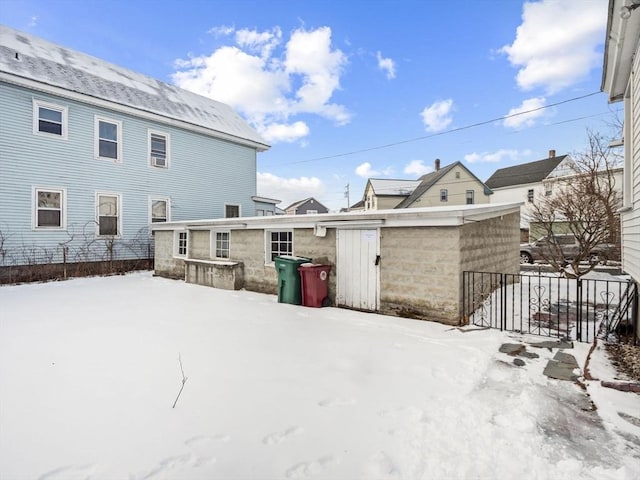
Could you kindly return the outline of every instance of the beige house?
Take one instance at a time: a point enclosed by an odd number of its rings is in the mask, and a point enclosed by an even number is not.
[[[463,272],[467,270],[519,273],[519,204],[509,205],[471,205],[430,208],[397,209],[335,214],[261,217],[173,222],[154,225],[155,239],[155,271],[157,275],[184,279],[188,282],[226,289],[244,289],[272,294],[278,293],[279,281],[274,259],[281,254],[312,258],[313,262],[332,266],[328,281],[329,299],[336,306],[437,321],[448,324],[459,324],[462,320]]]
[[[440,169],[440,159],[435,159],[435,171],[424,175],[417,180],[370,179],[367,183],[363,198],[365,210],[416,208],[458,205],[481,204],[489,203],[490,196],[493,192],[460,162],[456,162]]]
[[[624,128],[623,132],[624,154],[623,205],[621,212],[622,260],[623,270],[631,276],[637,285],[640,280],[640,8],[638,3],[627,0],[610,0],[609,5],[603,71],[602,90],[607,93],[610,102],[624,102]],[[636,325],[640,324],[640,309],[636,308]],[[640,332],[637,328],[636,333],[640,338]]]

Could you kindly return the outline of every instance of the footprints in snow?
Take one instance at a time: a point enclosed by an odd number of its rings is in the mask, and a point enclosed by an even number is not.
[[[279,444],[290,437],[296,435],[303,433],[303,429],[297,426],[293,426],[281,432],[276,432],[271,434],[264,437],[263,442],[266,445],[270,445]]]

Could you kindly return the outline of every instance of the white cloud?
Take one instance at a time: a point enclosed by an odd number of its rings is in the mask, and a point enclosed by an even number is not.
[[[532,154],[532,150],[527,150],[521,151],[513,149],[501,149],[495,152],[486,152],[480,153],[474,152],[464,156],[464,160],[470,163],[476,163],[480,162],[491,163],[497,163],[507,159],[513,161],[520,160],[529,156]]]
[[[30,27],[35,27],[38,25],[38,21],[39,17],[37,16],[32,16],[28,25]]]
[[[339,126],[350,122],[351,115],[343,105],[331,103],[332,96],[340,87],[340,79],[348,60],[346,55],[338,49],[333,49],[331,43],[331,29],[327,27],[310,30],[299,29],[294,31],[284,46],[280,27],[265,31],[244,29],[238,30],[227,26],[211,29],[211,34],[233,36],[236,45],[220,47],[210,54],[176,60],[174,64],[176,71],[172,76],[174,82],[181,87],[228,104],[240,112],[259,131],[268,134],[272,142],[284,141],[291,142],[293,137],[301,139],[310,133],[308,126],[303,122],[290,118],[302,114],[315,114],[331,120]]]
[[[536,120],[545,115],[545,111],[541,108],[546,105],[546,99],[542,97],[535,97],[524,100],[521,106],[513,108],[509,111],[506,118],[503,123],[505,127],[513,128],[528,127],[535,125]],[[530,112],[528,113],[521,113],[523,112]]]
[[[295,202],[311,196],[319,199],[325,192],[325,186],[319,178],[315,177],[284,178],[270,173],[265,173],[257,172],[257,189],[258,195],[281,200],[277,207],[284,208]]]
[[[423,122],[427,131],[437,132],[445,129],[452,122],[452,118],[450,114],[453,108],[453,99],[446,99],[448,100],[438,101],[427,107],[421,112]]]
[[[217,26],[212,28],[206,33],[208,33],[217,37],[223,36],[227,36],[232,34],[236,31],[234,26]]]
[[[500,52],[507,55],[511,64],[519,68],[517,79],[518,86],[524,90],[541,87],[552,93],[575,84],[587,76],[592,69],[601,66],[602,53],[598,48],[603,41],[607,18],[607,0],[594,0],[579,2],[572,0],[544,0],[539,2],[526,2],[523,7],[522,24],[517,28],[516,37],[512,44],[501,47]]]
[[[356,167],[355,172],[357,175],[363,178],[369,178],[375,176],[380,175],[381,172],[372,169],[372,165],[368,162],[365,162]]]
[[[282,124],[272,123],[266,126],[261,130],[259,132],[264,139],[270,142],[282,142],[291,143],[303,138],[309,134],[309,128],[305,122],[299,121],[290,124]]]
[[[423,160],[413,160],[408,164],[406,165],[403,171],[405,174],[412,175],[419,177],[433,171],[433,167],[425,165],[424,164]]]
[[[395,71],[396,63],[390,58],[383,58],[381,53],[379,50],[376,54],[378,63],[378,68],[386,73],[387,79],[394,79],[396,75]]]

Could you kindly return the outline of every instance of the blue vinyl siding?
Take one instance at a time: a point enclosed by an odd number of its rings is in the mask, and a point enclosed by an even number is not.
[[[254,149],[186,130],[35,91],[0,82],[0,175],[0,231],[4,240],[3,249],[7,252],[29,249],[54,250],[63,242],[85,243],[95,235],[96,192],[112,192],[121,194],[122,240],[131,240],[140,234],[148,241],[149,197],[169,197],[171,204],[171,220],[180,220],[224,217],[224,203],[240,204],[242,215],[252,214],[255,207],[251,196],[256,194],[256,153]],[[66,188],[66,230],[33,230],[33,187]],[[68,108],[68,139],[33,134],[33,98]],[[95,115],[122,122],[122,163],[94,158],[94,133]],[[168,169],[151,167],[149,161],[149,129],[168,134],[170,138],[170,160]],[[0,265],[8,263],[7,256],[0,256]]]

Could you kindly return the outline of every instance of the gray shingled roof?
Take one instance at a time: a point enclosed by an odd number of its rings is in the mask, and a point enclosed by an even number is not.
[[[499,169],[484,183],[492,189],[518,185],[536,183],[541,181],[549,175],[568,155],[562,155],[527,163]]]
[[[38,37],[0,25],[0,75],[3,80],[18,83],[32,81],[121,105],[200,127],[235,138],[260,150],[266,150],[269,146],[252,127],[229,106],[133,71],[114,65],[102,60],[52,43]]]

